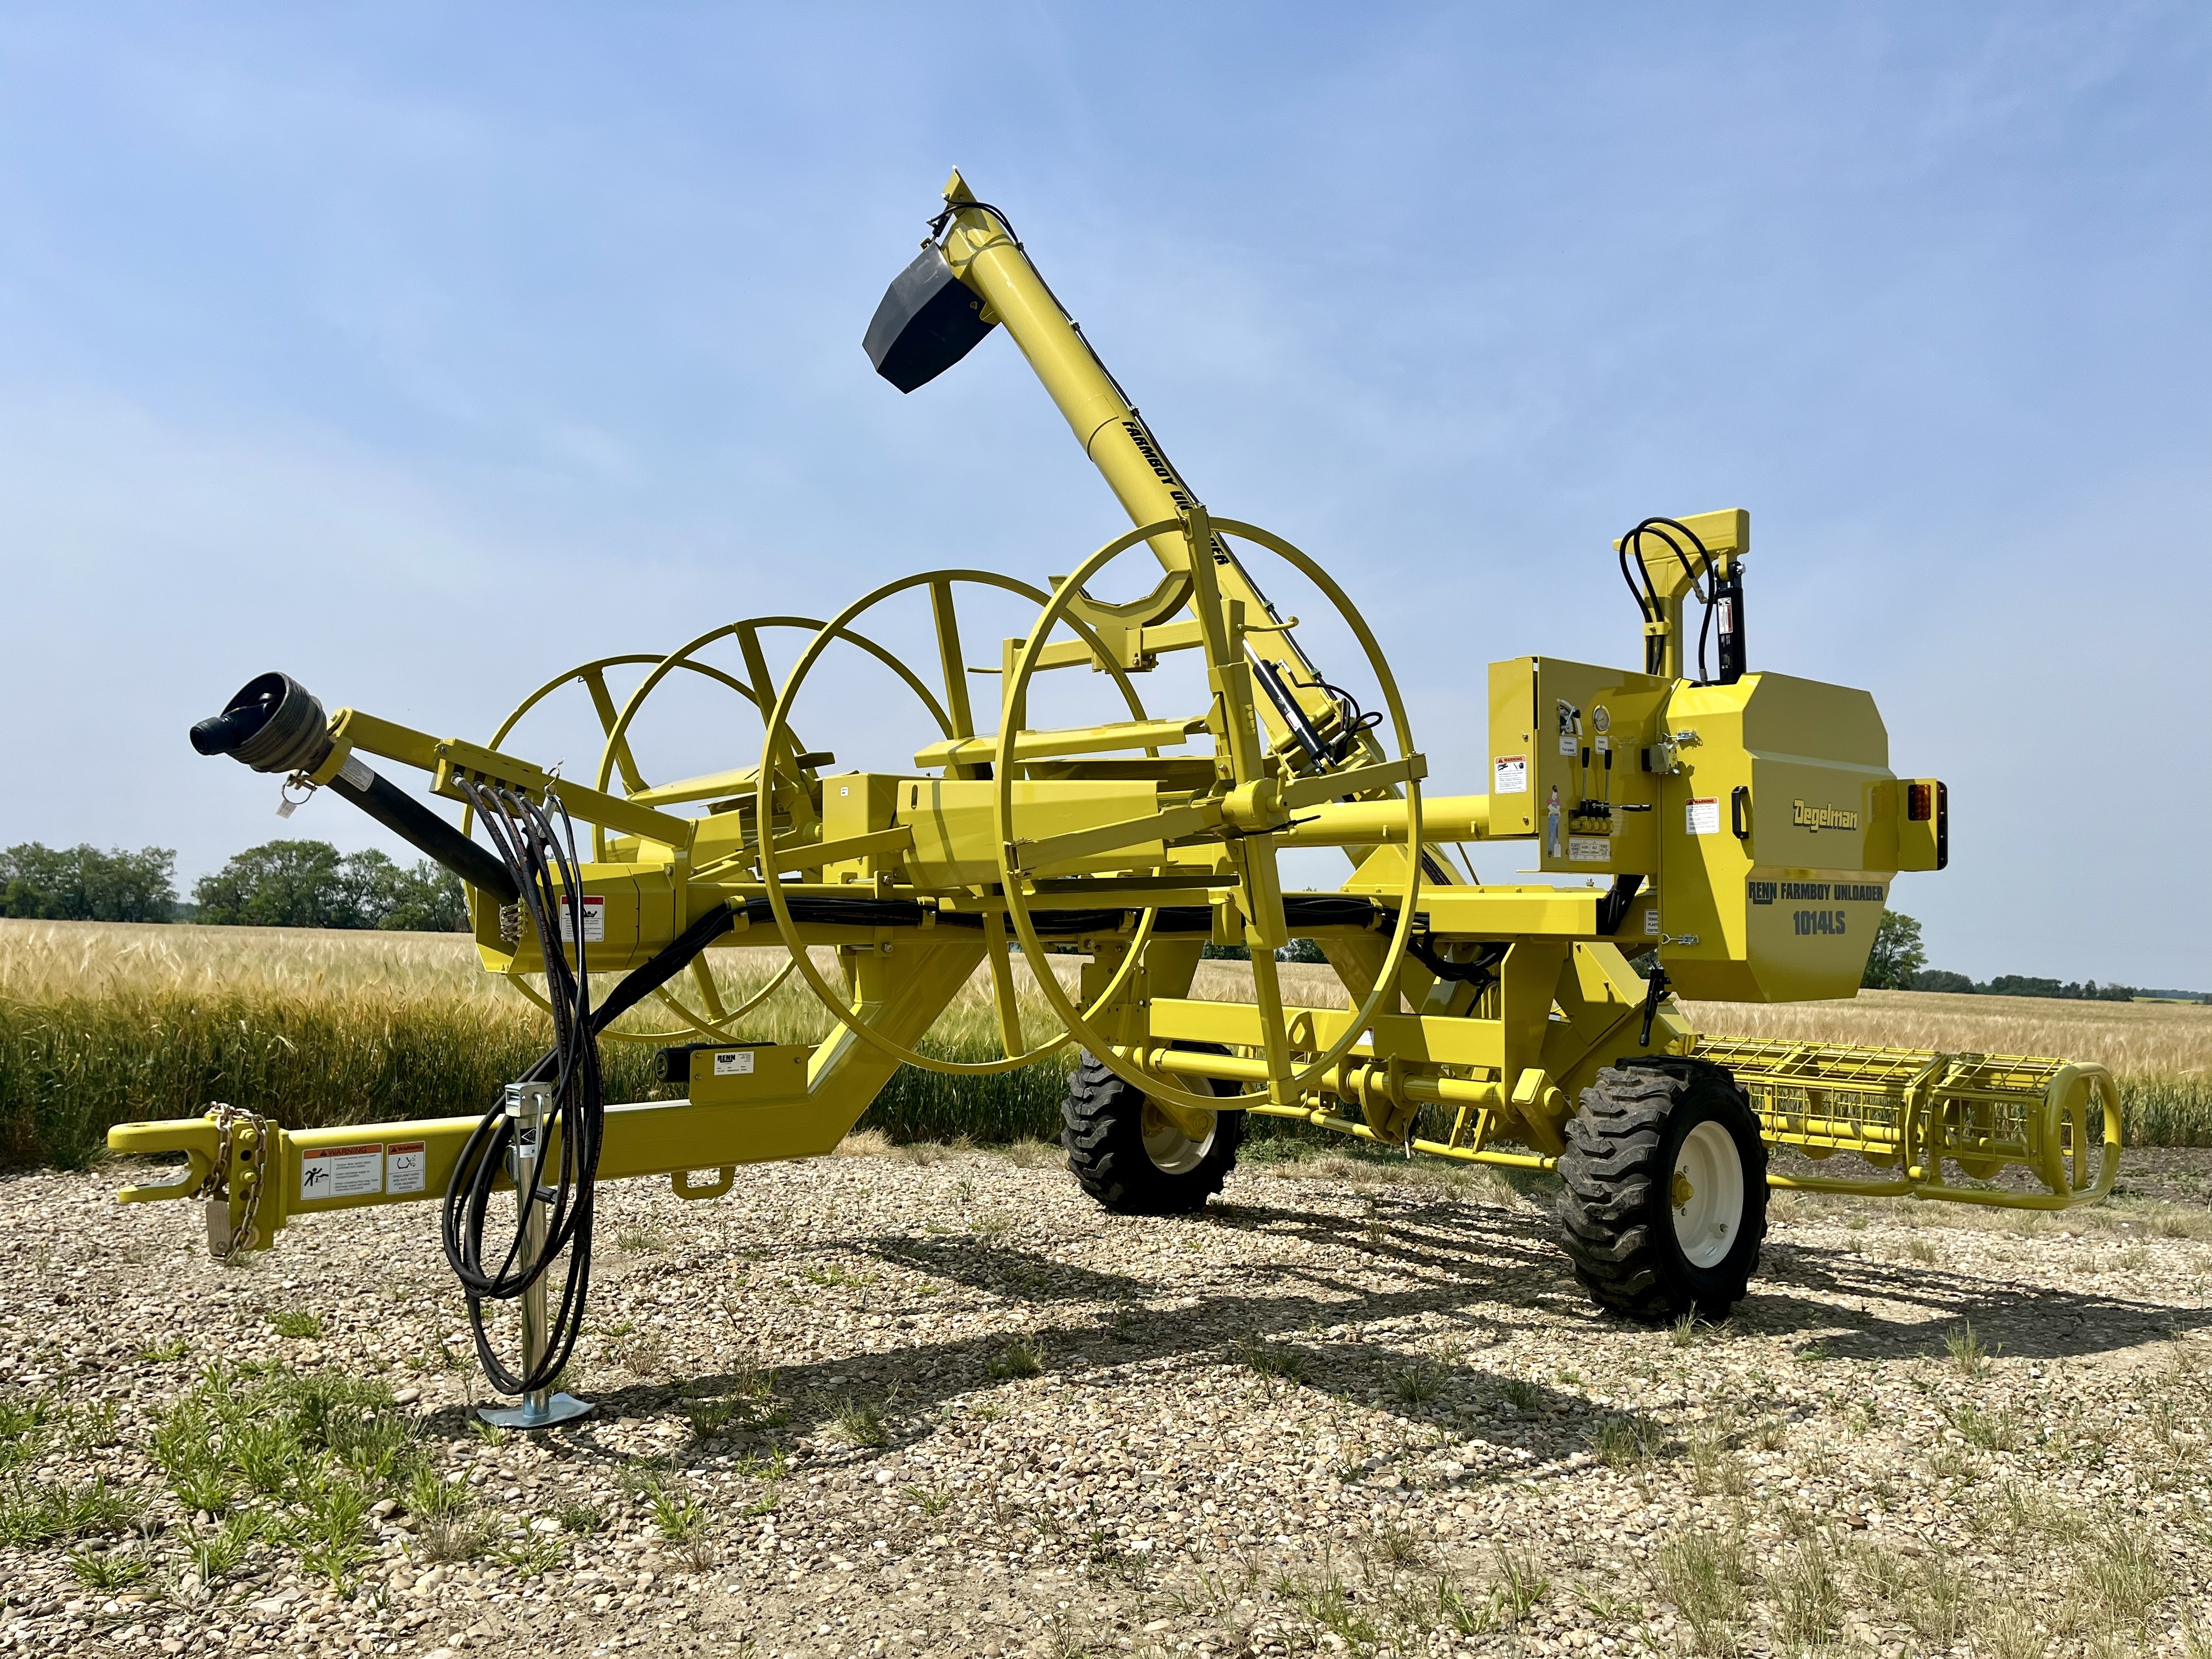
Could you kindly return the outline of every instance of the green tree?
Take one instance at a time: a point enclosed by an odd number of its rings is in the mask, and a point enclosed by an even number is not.
[[[1912,975],[1911,988],[1917,990],[1958,994],[1972,994],[1983,989],[1968,975],[1951,970],[1924,969]]]
[[[1319,963],[1327,960],[1317,942],[1310,939],[1293,939],[1274,953],[1283,962]],[[1202,946],[1201,958],[1244,961],[1251,959],[1249,947],[1244,945],[1218,945],[1209,941]]]
[[[351,929],[379,928],[416,931],[455,931],[467,926],[461,885],[457,878],[426,860],[404,868],[380,850],[370,849],[343,856],[328,842],[282,839],[248,849],[229,860],[222,870],[195,884],[201,921],[207,924]]]
[[[1921,924],[1904,913],[1887,911],[1878,927],[1862,981],[1863,988],[1905,989],[1912,988],[1915,975],[1926,965],[1927,957],[1922,943]]]
[[[164,922],[171,921],[176,898],[173,850],[149,847],[134,853],[118,848],[105,853],[88,843],[70,848],[52,848],[31,842],[0,851],[0,915],[52,920]]]
[[[287,839],[270,842],[234,855],[218,873],[200,878],[193,890],[203,924],[302,927],[359,927],[344,885],[342,858],[335,846],[322,841]]]
[[[394,931],[449,932],[466,930],[468,923],[463,885],[457,877],[426,859],[404,869],[380,852],[372,850],[351,855],[345,860],[345,877],[356,925]]]

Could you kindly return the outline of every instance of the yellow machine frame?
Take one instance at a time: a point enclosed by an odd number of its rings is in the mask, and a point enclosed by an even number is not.
[[[593,972],[637,970],[702,919],[728,912],[720,944],[781,943],[789,965],[838,1023],[813,1048],[744,1042],[746,1006],[725,1007],[702,963],[653,993],[675,1024],[605,1037],[698,1046],[687,1099],[609,1107],[600,1176],[665,1176],[686,1198],[726,1192],[736,1165],[828,1153],[902,1064],[977,1073],[1030,1064],[1077,1042],[1196,1143],[1230,1110],[1292,1119],[1407,1152],[1536,1170],[1557,1167],[1583,1092],[1604,1069],[1652,1054],[1717,1061],[1751,1098],[1765,1141],[1820,1159],[1845,1151],[1894,1172],[1864,1181],[1771,1174],[1773,1186],[2052,1209],[2102,1198],[2118,1170],[2118,1096],[2103,1067],[2075,1062],[1701,1036],[1663,993],[1765,1000],[1851,995],[1896,872],[1941,866],[1940,783],[1893,775],[1881,720],[1866,693],[1766,673],[1694,679],[1686,608],[1710,582],[1739,581],[1751,538],[1741,509],[1668,520],[1706,555],[1701,572],[1673,544],[1624,540],[1620,558],[1647,607],[1640,670],[1514,658],[1491,669],[1488,789],[1435,796],[1386,655],[1350,598],[1315,558],[1260,525],[1213,516],[1186,483],[1006,226],[954,173],[936,249],[984,327],[1010,333],[1133,525],[1044,587],[984,570],[932,570],[882,586],[827,620],[765,616],[712,629],[665,657],[607,656],[546,682],[483,744],[420,732],[349,708],[329,719],[327,755],[297,781],[323,787],[376,760],[427,774],[430,794],[466,805],[465,784],[503,786],[589,823]],[[115,1152],[185,1156],[180,1180],[123,1188],[124,1203],[208,1196],[211,1239],[265,1248],[292,1216],[441,1196],[475,1118],[299,1130],[217,1115],[116,1127]],[[794,699],[833,647],[860,650],[896,672],[929,718],[910,773],[830,775],[792,729]],[[628,735],[654,689],[681,674],[705,676],[756,707],[763,744],[723,771],[653,787],[637,769]],[[1328,687],[1246,569],[1250,550],[1286,564],[1334,606],[1364,653],[1385,718],[1370,728]],[[562,779],[504,747],[516,720],[561,687],[582,683],[605,738],[592,784]],[[975,584],[1037,606],[1035,624],[1000,649],[996,730],[979,730],[957,599]],[[1079,667],[1111,678],[1127,720],[1074,730],[1033,729],[1026,713],[1036,676]],[[1005,1057],[960,1064],[927,1054],[921,1041],[952,996],[988,964]],[[484,965],[532,994],[544,946],[526,923],[471,887],[471,925]],[[1316,939],[1350,995],[1347,1011],[1286,1005],[1273,953],[1296,936]],[[915,592],[930,602],[939,660],[920,672],[864,632],[871,610]],[[1479,885],[1452,860],[1454,843],[1532,842],[1542,870],[1589,884]],[[1138,684],[1164,657],[1194,650],[1203,661],[1209,707],[1188,719],[1149,713]],[[1086,957],[1073,994],[1048,971],[1032,976],[1061,1029],[1027,1032],[1014,994],[1013,948]],[[1189,984],[1206,942],[1250,947],[1251,1002],[1194,1000]],[[1279,853],[1314,845],[1344,848],[1352,873],[1334,893],[1284,891]],[[1159,569],[1142,599],[1108,603],[1089,589],[1139,547]],[[781,628],[807,640],[780,678],[762,636]],[[354,1176],[315,1196],[307,1177],[350,1156]],[[650,665],[638,689],[617,705],[607,672]],[[1657,990],[1630,962],[1650,950],[1666,974]],[[733,641],[742,676],[702,659]]]

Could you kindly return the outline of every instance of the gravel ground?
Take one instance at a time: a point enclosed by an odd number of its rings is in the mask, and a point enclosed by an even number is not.
[[[1037,1146],[999,1153],[883,1150],[743,1171],[726,1197],[691,1204],[643,1182],[604,1191],[599,1273],[577,1389],[599,1404],[586,1422],[538,1439],[473,1431],[463,1320],[425,1205],[308,1219],[247,1267],[216,1268],[192,1206],[118,1210],[115,1170],[0,1181],[9,1295],[0,1319],[0,1449],[13,1465],[0,1553],[0,1650],[14,1653],[923,1654],[1751,1651],[2212,1652],[2211,1498],[2212,1229],[2203,1212],[2140,1201],[2053,1219],[1778,1198],[1762,1278],[1727,1326],[1648,1331],[1594,1316],[1552,1242],[1545,1210],[1486,1174],[1338,1159],[1249,1167],[1202,1218],[1136,1221],[1099,1212]],[[207,1559],[222,1522],[176,1496],[153,1437],[179,1398],[322,1372],[370,1381],[346,1409],[411,1430],[406,1456],[344,1550],[315,1558],[299,1521],[334,1487],[238,1488],[234,1559]]]

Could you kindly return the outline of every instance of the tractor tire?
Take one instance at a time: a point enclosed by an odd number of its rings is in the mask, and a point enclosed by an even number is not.
[[[1746,1295],[1766,1230],[1767,1158],[1756,1114],[1728,1070],[1714,1063],[1686,1057],[1634,1058],[1600,1072],[1565,1131],[1567,1146],[1557,1168],[1563,1184],[1557,1219],[1577,1279],[1601,1309],[1646,1323],[1666,1323],[1692,1313],[1717,1322]]]
[[[1146,1095],[1085,1051],[1073,1073],[1063,1109],[1063,1143],[1069,1170],[1090,1195],[1107,1209],[1121,1214],[1164,1215],[1197,1212],[1224,1187],[1244,1133],[1243,1111],[1216,1112],[1212,1133],[1196,1142],[1153,1108]],[[1215,1081],[1215,1093],[1237,1093],[1234,1085]]]

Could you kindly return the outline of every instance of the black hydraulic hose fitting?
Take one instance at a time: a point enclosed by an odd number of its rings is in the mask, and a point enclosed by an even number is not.
[[[1726,574],[1716,580],[1716,606],[1718,617],[1718,657],[1717,684],[1734,684],[1747,672],[1744,606],[1745,599],[1741,559],[1730,559]]]
[[[349,756],[340,771],[331,779],[329,787],[461,879],[505,905],[517,903],[521,891],[502,859],[475,843],[430,809],[368,767],[357,756]]]
[[[252,680],[232,698],[221,714],[194,724],[190,734],[194,749],[204,757],[228,755],[260,773],[312,772],[327,758],[331,748],[325,714],[319,702],[298,682],[280,672],[268,672]]]

